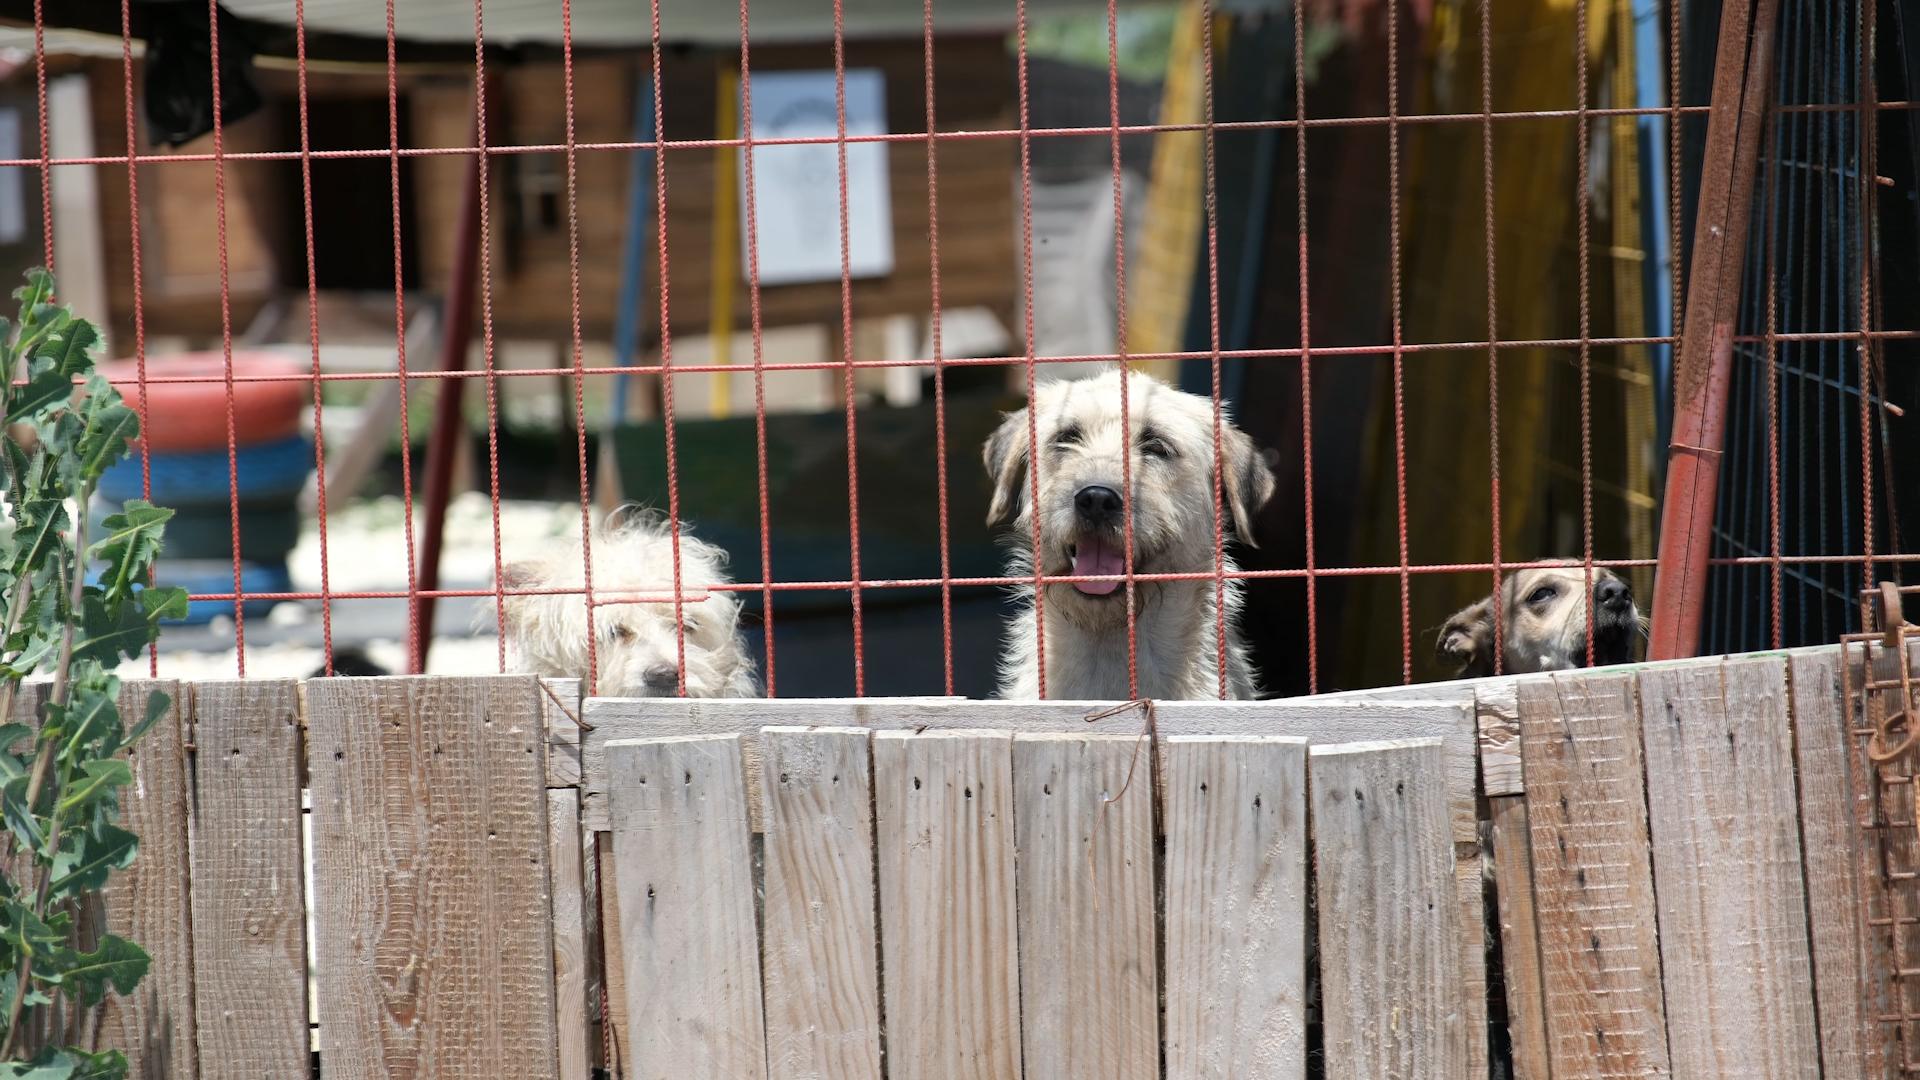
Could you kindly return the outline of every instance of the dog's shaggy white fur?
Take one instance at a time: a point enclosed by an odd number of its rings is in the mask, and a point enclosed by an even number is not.
[[[1041,451],[1030,453],[1028,409],[1010,414],[985,445],[984,460],[995,487],[987,524],[1009,525],[1010,577],[1031,575],[1034,551],[1032,482],[1025,476],[1030,460],[1037,460],[1040,564],[1045,576],[1100,576],[1106,580],[1047,583],[1041,591],[1048,699],[1121,700],[1136,696],[1129,685],[1128,590],[1124,581],[1125,522],[1131,517],[1134,574],[1233,571],[1216,532],[1216,492],[1223,492],[1234,535],[1251,544],[1251,519],[1273,493],[1273,473],[1249,437],[1220,416],[1218,456],[1223,466],[1216,480],[1215,410],[1210,399],[1182,393],[1143,373],[1126,376],[1129,434],[1121,432],[1121,373],[1112,371],[1089,379],[1044,383],[1034,394],[1031,423]],[[1132,590],[1137,644],[1137,696],[1161,699],[1255,698],[1259,687],[1236,626],[1242,591],[1235,580],[1138,581]],[[1017,700],[1039,698],[1039,629],[1030,604],[1009,621],[1002,661],[1000,696]],[[1222,687],[1218,626],[1222,605],[1226,615],[1226,673]],[[1131,459],[1131,495],[1124,498],[1123,459]]]
[[[592,537],[594,599],[625,601],[595,605],[593,623],[598,694],[604,696],[667,697],[680,695],[680,644],[674,603],[673,528],[664,515],[628,508],[614,514]],[[731,592],[709,592],[709,586],[728,583],[726,551],[694,538],[682,527],[679,538],[683,619],[685,632],[685,697],[759,697],[754,665],[738,632],[739,603]],[[585,677],[589,665],[587,609],[583,596],[577,592],[507,596],[505,603],[506,630],[519,670],[550,677]],[[583,545],[576,539],[556,542],[548,551],[511,563],[504,572],[510,588],[582,589],[585,583]]]
[[[1554,566],[1517,570],[1505,578],[1501,586],[1502,671],[1511,674],[1587,667],[1588,606],[1585,569],[1579,561],[1561,560]],[[1631,662],[1635,637],[1644,632],[1644,623],[1635,605],[1627,582],[1608,568],[1595,567],[1592,575],[1594,664],[1600,666]],[[1456,677],[1469,678],[1495,675],[1494,599],[1491,595],[1455,613],[1442,628],[1435,643],[1438,662],[1457,668]]]

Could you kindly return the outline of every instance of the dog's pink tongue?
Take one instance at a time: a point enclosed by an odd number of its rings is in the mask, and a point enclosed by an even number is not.
[[[1072,570],[1074,575],[1118,575],[1124,572],[1123,554],[1121,550],[1098,539],[1088,538],[1077,544]],[[1089,595],[1108,595],[1120,586],[1120,581],[1081,581],[1073,583],[1075,588]]]

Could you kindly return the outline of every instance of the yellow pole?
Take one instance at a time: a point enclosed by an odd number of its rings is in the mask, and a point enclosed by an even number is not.
[[[1127,335],[1122,349],[1128,353],[1160,353],[1181,349],[1204,215],[1204,133],[1197,130],[1161,132],[1156,135],[1138,260],[1129,260]],[[1182,6],[1173,32],[1158,124],[1201,124],[1206,113],[1201,3],[1192,0]],[[1136,360],[1130,366],[1171,379],[1177,372],[1177,363],[1169,360]]]
[[[731,362],[730,340],[733,321],[733,291],[738,252],[738,224],[736,147],[720,146],[715,148],[710,299],[710,325],[711,363],[722,366]],[[716,121],[716,140],[737,140],[739,73],[723,64],[718,73]],[[711,378],[710,417],[723,418],[730,414],[729,374],[716,371]]]

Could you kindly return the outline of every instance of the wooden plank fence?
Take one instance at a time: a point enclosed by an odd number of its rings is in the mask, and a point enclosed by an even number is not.
[[[145,842],[134,870],[116,879],[99,918],[148,945],[156,962],[140,993],[90,1018],[35,1016],[41,1038],[82,1036],[129,1050],[137,1077],[449,1077],[929,1080],[1420,1078],[1877,1078],[1897,1075],[1882,846],[1916,841],[1867,827],[1871,778],[1846,719],[1842,654],[1828,649],[1443,684],[1259,703],[1162,703],[1153,708],[926,699],[778,701],[581,700],[578,682],[515,677],[172,683],[177,715],[140,749],[124,811]],[[312,887],[303,888],[302,798],[310,805]]]

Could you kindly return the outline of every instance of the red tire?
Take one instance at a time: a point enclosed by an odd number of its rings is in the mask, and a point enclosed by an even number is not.
[[[170,383],[149,381],[146,385],[142,440],[154,452],[193,452],[225,447],[228,443],[225,361],[221,353],[194,353],[147,359],[147,379],[190,377],[207,381]],[[236,445],[245,446],[281,441],[297,433],[308,398],[309,382],[290,380],[265,382],[236,381],[233,385],[233,433]],[[279,354],[260,352],[235,352],[232,358],[235,377],[307,376],[308,368]],[[99,365],[99,369],[137,412],[140,408],[139,371],[135,360],[119,360]]]

